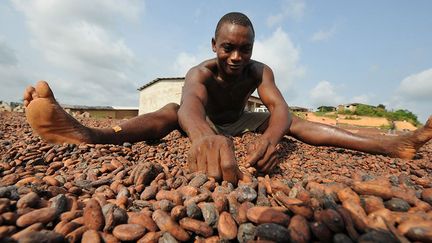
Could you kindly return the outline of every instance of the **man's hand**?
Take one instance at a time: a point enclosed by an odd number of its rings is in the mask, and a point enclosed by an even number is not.
[[[234,145],[232,141],[226,137],[219,135],[207,135],[193,142],[189,154],[188,163],[191,171],[204,171],[208,176],[213,177],[217,180],[224,180],[236,184],[243,176],[242,172],[239,169],[235,158],[234,149]]]
[[[262,136],[247,147],[248,155],[245,163],[251,166],[256,166],[257,170],[263,173],[269,173],[279,162],[277,157],[276,148],[276,144],[273,144],[270,140],[263,136]]]

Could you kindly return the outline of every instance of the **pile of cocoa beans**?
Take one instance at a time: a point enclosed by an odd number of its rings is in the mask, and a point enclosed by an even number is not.
[[[236,185],[223,181],[219,182],[200,172],[190,173],[187,167],[187,153],[190,146],[189,140],[176,131],[161,140],[120,145],[69,144],[55,145],[46,143],[33,133],[21,114],[4,112],[0,114],[0,242],[387,242],[432,242],[432,143],[426,144],[414,160],[401,160],[340,149],[309,146],[290,138],[284,138],[278,147],[281,164],[269,175],[257,174],[253,168],[243,168],[247,144],[260,135],[248,134],[233,138],[240,167],[247,175]],[[115,120],[102,120],[82,119],[85,125],[105,127],[120,123]]]

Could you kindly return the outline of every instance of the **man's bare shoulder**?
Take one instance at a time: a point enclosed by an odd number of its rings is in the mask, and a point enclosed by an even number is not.
[[[269,70],[271,70],[269,66],[261,62],[255,60],[251,60],[248,68],[249,72],[252,77],[258,81],[260,81],[263,75],[263,73]]]
[[[205,61],[204,61],[197,65],[191,68],[188,72],[186,76],[186,80],[194,80],[203,82],[208,79],[214,76],[215,72],[216,72],[217,66],[216,59],[210,59]]]

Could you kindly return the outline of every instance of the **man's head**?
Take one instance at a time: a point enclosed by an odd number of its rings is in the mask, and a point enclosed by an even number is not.
[[[252,31],[253,35],[254,38],[255,36],[255,34],[253,26],[250,20],[245,14],[238,12],[230,12],[221,17],[221,18],[217,24],[215,32],[215,36],[214,38],[216,39],[220,30],[221,26],[226,23],[234,24],[239,25],[246,27],[250,27]]]
[[[241,13],[233,12],[225,15],[221,18],[217,25],[214,38],[212,38],[212,50],[216,53],[218,65],[220,72],[230,76],[234,75],[235,76],[240,75],[243,71],[245,67],[249,62],[252,55],[253,44],[255,33],[251,22],[247,16]]]

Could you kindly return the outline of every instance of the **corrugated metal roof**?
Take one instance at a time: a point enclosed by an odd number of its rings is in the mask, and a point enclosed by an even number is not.
[[[148,83],[139,88],[138,87],[138,91],[140,91],[160,81],[166,80],[173,81],[184,81],[185,77],[173,77],[169,78],[156,78],[155,80],[151,81]]]

